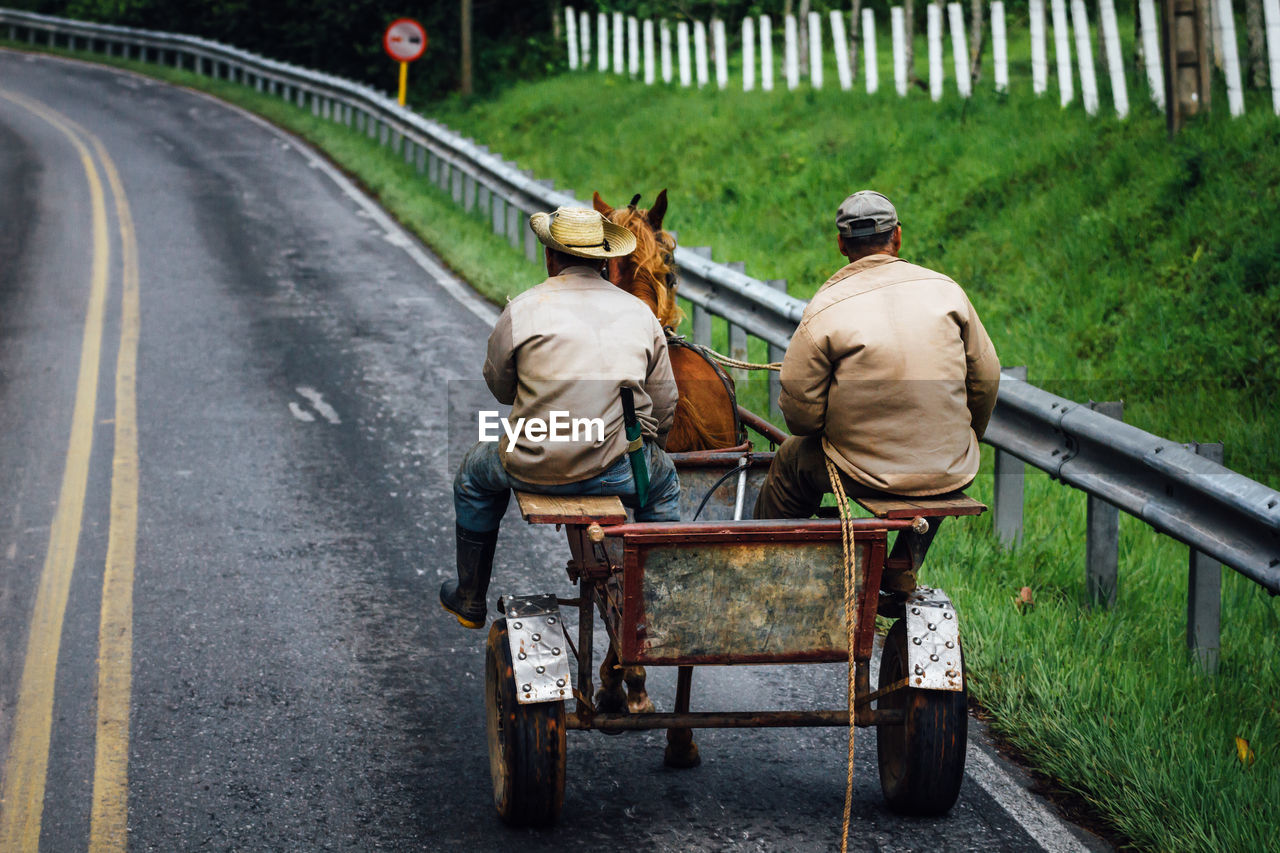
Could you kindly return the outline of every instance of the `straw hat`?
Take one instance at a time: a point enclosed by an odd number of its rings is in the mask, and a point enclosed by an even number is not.
[[[530,217],[530,227],[544,245],[560,252],[579,257],[599,259],[629,255],[636,249],[636,240],[634,234],[624,227],[608,221],[598,212],[592,209],[562,207],[551,213],[537,212]]]

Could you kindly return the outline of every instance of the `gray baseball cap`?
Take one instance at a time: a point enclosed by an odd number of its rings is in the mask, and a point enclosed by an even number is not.
[[[895,208],[885,196],[875,191],[865,190],[854,193],[844,200],[838,209],[836,219],[838,233],[847,238],[866,237],[891,231],[899,224]]]

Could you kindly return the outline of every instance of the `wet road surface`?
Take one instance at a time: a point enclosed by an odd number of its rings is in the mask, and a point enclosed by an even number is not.
[[[473,439],[448,400],[484,402],[478,379],[492,308],[460,300],[420,260],[424,253],[350,192],[306,149],[244,114],[195,93],[100,68],[0,51],[0,756],[6,800],[0,807],[0,847],[86,850],[97,814],[110,830],[111,749],[122,749],[115,770],[127,772],[127,844],[132,850],[832,850],[838,846],[845,768],[842,730],[699,731],[702,767],[684,772],[662,767],[663,734],[570,733],[565,814],[552,831],[506,830],[493,814],[483,720],[483,632],[465,632],[437,607],[436,588],[453,569],[451,478],[457,448]],[[1075,841],[1012,781],[966,780],[958,805],[946,819],[908,820],[890,814],[880,799],[873,732],[859,732],[851,850],[1068,850]],[[692,709],[836,708],[844,702],[842,666],[698,670]],[[508,515],[500,543],[493,591],[570,593],[560,537]],[[136,398],[136,560],[119,559],[128,531],[129,397]],[[128,254],[137,244],[137,381],[121,373],[120,352],[129,353]],[[99,721],[123,678],[128,730]],[[652,670],[649,685],[660,708],[671,709],[674,674]],[[101,291],[101,340],[86,334],[95,287]],[[51,547],[63,559],[62,599],[50,579]],[[991,796],[1003,783],[1013,798]],[[79,502],[78,526],[66,515]]]

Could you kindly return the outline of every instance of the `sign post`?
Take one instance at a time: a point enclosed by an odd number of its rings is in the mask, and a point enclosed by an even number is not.
[[[428,41],[426,31],[416,20],[401,18],[392,22],[384,32],[383,45],[388,55],[399,63],[399,79],[398,102],[402,107],[406,104],[408,64],[420,58],[426,50]]]

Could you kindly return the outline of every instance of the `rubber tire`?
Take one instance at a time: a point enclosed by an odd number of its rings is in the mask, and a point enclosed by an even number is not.
[[[495,808],[505,824],[518,827],[550,826],[558,820],[563,804],[566,766],[565,709],[562,701],[524,705],[517,703],[515,681],[505,619],[498,619],[491,625],[486,646],[486,726]]]
[[[900,814],[919,816],[936,816],[946,814],[957,800],[964,773],[967,742],[967,681],[964,690],[958,692],[904,688],[878,700],[878,709],[903,709],[903,724],[877,726],[877,752],[882,791],[890,809]],[[889,685],[907,676],[907,642],[906,619],[900,619],[892,626],[885,640],[879,672],[879,688]]]

